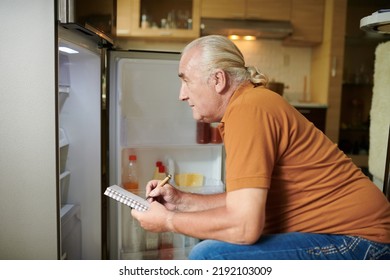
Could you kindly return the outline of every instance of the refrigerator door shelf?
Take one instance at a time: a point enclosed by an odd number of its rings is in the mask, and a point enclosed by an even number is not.
[[[59,86],[58,93],[59,93],[58,100],[59,110],[61,113],[63,106],[64,108],[65,101],[69,98],[70,94],[70,87],[68,86]]]
[[[221,180],[210,178],[206,178],[206,183],[202,186],[184,186],[176,187],[180,190],[186,192],[204,194],[212,194],[221,193],[225,191],[224,185]]]
[[[62,181],[66,179],[66,178],[70,176],[70,171],[66,171],[60,174],[60,181]]]
[[[59,129],[59,134],[60,160],[60,172],[62,175],[65,171],[68,156],[69,144],[68,138],[67,136],[64,129],[62,128]]]
[[[81,259],[81,229],[80,210],[80,206],[71,204],[67,204],[62,207],[60,211],[61,223],[61,255],[63,259]]]
[[[61,201],[61,205],[65,205],[67,203],[69,187],[70,173],[70,171],[66,171],[60,174],[60,185],[59,183],[60,189]]]
[[[64,129],[62,128],[60,128],[59,131],[59,144],[60,148],[64,147],[68,145],[69,145],[68,137],[67,136]]]
[[[60,94],[69,94],[70,92],[70,87],[68,86],[63,85],[59,85],[59,88],[58,89]]]

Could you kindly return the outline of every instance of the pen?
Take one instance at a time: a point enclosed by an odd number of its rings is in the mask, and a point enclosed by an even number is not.
[[[167,177],[166,177],[161,181],[159,183],[157,187],[162,187],[173,177],[169,174],[168,173]]]
[[[162,187],[173,177],[169,174],[168,173],[167,177],[165,177],[162,181],[161,180],[157,186],[158,187]],[[146,199],[153,198],[149,196],[148,196]]]

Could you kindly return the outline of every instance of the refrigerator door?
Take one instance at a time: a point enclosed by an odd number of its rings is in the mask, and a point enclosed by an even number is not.
[[[144,197],[146,183],[153,178],[156,168],[156,162],[162,162],[166,169],[166,173],[173,173],[173,179],[169,182],[175,186],[186,191],[209,193],[223,191],[222,176],[222,158],[223,146],[219,144],[196,144],[196,122],[187,103],[179,100],[180,82],[178,76],[179,54],[175,53],[151,52],[132,52],[110,51],[110,58],[110,174],[110,184],[122,185],[126,178],[126,171],[129,155],[133,154],[137,156],[139,187],[135,192]],[[185,259],[190,249],[198,241],[189,237],[171,233],[157,234],[145,232],[131,216],[129,208],[111,200],[110,205],[110,232],[112,237],[110,241],[111,258],[118,259]],[[201,178],[201,184],[192,184],[184,185],[175,180],[175,175],[185,175],[189,178]]]
[[[60,249],[62,258],[101,259],[102,244],[101,215],[101,122],[101,51],[95,43],[78,34],[59,26],[58,31],[59,38],[58,43],[59,48],[58,57],[58,109],[59,151],[59,189],[60,227]],[[76,214],[72,215],[71,222],[66,222],[66,209],[78,209]],[[68,230],[72,227],[76,230]]]

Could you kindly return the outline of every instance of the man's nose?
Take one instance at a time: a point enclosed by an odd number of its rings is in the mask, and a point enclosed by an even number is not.
[[[179,97],[179,99],[182,101],[186,101],[188,98],[188,96],[186,95],[184,90],[183,89],[182,87],[180,90]]]

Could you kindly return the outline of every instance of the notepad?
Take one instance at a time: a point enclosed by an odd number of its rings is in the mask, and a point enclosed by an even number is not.
[[[121,187],[116,185],[111,185],[113,186],[108,187],[104,193],[105,195],[110,197],[111,198],[130,207],[139,211],[145,211],[149,209],[150,204],[148,201],[141,197],[133,193],[128,191]]]

